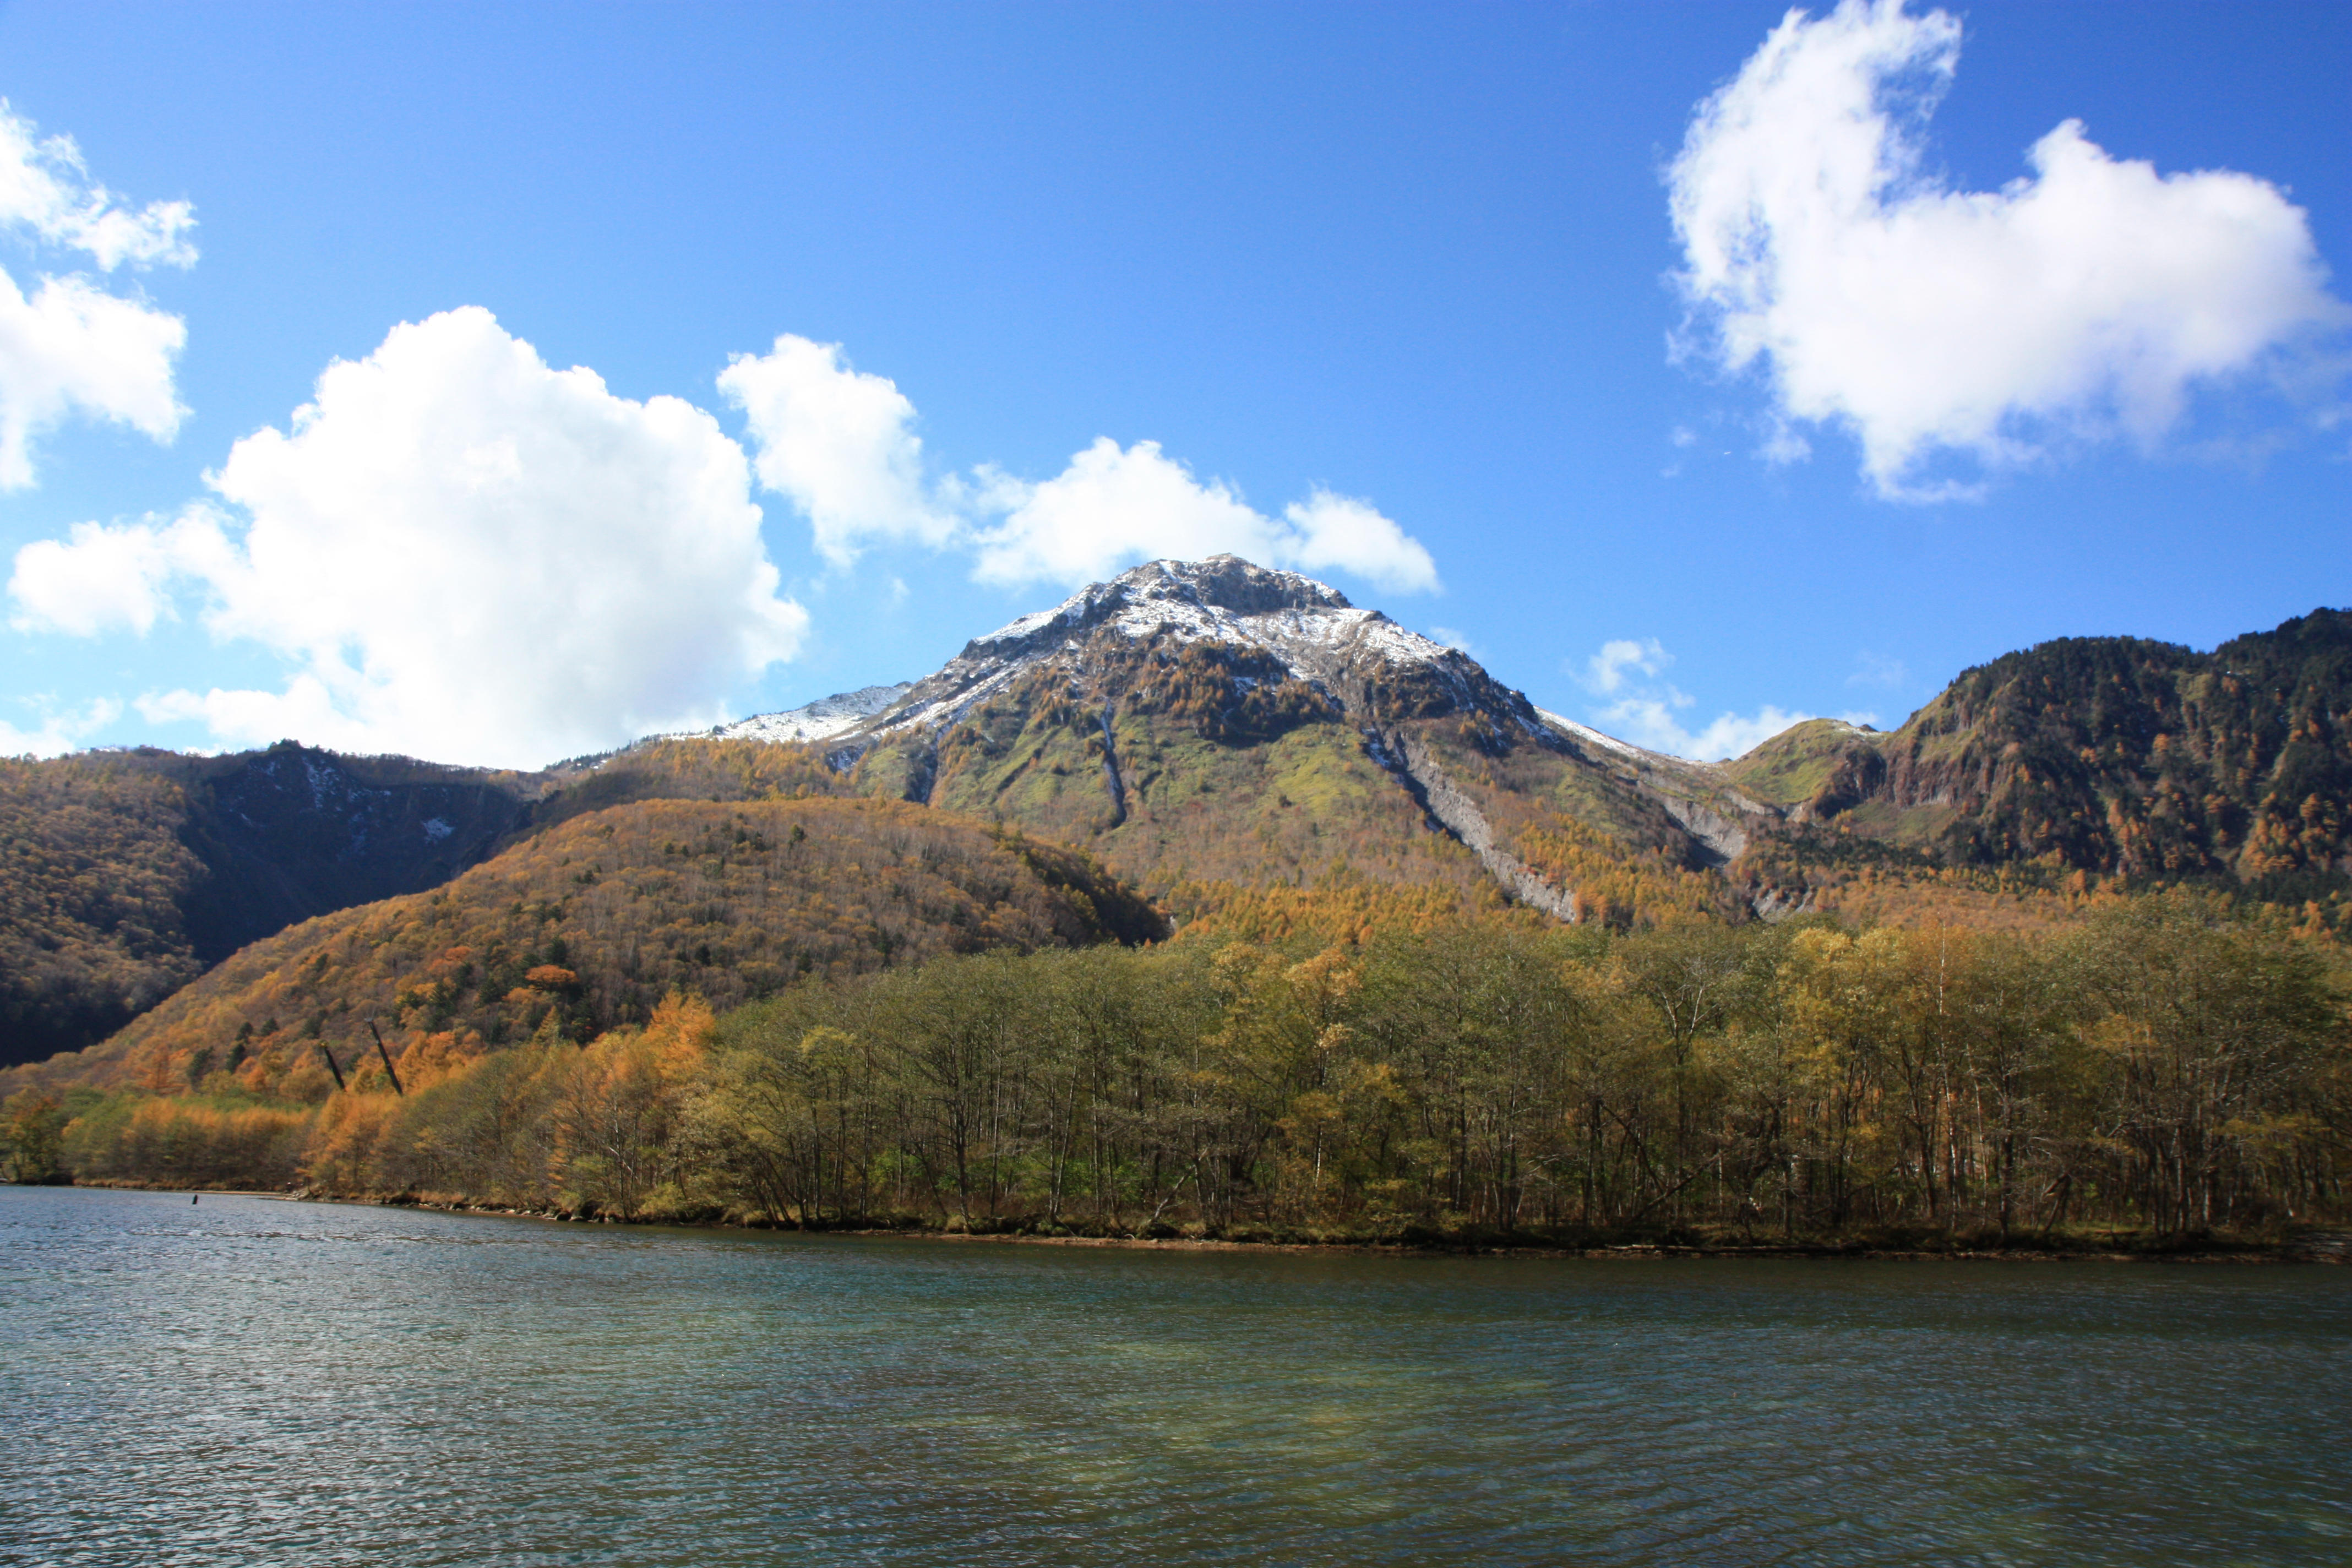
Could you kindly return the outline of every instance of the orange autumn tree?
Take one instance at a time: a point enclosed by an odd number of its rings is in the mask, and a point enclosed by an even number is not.
[[[552,1120],[555,1160],[562,1173],[559,1184],[576,1202],[633,1218],[664,1188],[665,1210],[679,1208],[686,1177],[677,1137],[688,1090],[701,1070],[716,1017],[705,1001],[672,990],[643,1029],[621,1029],[602,1035],[583,1051],[556,1100]]]

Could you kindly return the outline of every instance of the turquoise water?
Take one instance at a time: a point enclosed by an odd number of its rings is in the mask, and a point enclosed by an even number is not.
[[[0,1561],[68,1563],[2352,1563],[2352,1270],[2311,1267],[1485,1259],[1075,1248],[639,1229],[223,1197],[0,1188]]]

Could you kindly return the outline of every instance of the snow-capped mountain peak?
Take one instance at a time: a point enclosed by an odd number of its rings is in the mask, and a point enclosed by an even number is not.
[[[1271,654],[1296,678],[1313,683],[1327,680],[1347,660],[1370,655],[1391,664],[1428,664],[1460,658],[1438,643],[1400,626],[1377,611],[1355,607],[1340,591],[1303,574],[1257,565],[1228,553],[1200,561],[1156,560],[1077,592],[1052,609],[1032,613],[971,642],[940,672],[917,685],[907,700],[872,727],[876,731],[932,727],[950,721],[1039,664],[1072,651],[1103,631],[1141,641],[1215,642],[1251,647]]]
[[[1052,608],[1031,613],[971,642],[941,669],[919,682],[866,688],[784,712],[761,715],[708,731],[714,737],[789,742],[837,741],[865,746],[886,735],[931,731],[950,724],[1041,665],[1071,660],[1090,639],[1108,634],[1138,641],[1235,645],[1271,656],[1291,677],[1329,692],[1351,686],[1366,673],[1409,671],[1460,689],[1469,701],[1473,688],[1501,695],[1469,657],[1396,624],[1381,612],[1356,606],[1338,589],[1298,573],[1265,568],[1227,553],[1199,561],[1155,560],[1080,590]],[[1638,756],[1638,749],[1534,710],[1512,695],[1519,723]]]

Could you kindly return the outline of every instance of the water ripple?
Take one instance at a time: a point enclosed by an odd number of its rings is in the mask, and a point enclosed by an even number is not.
[[[220,1198],[0,1189],[0,1558],[36,1563],[990,1563],[2000,1564],[2340,1563],[2352,1554],[2352,1271],[2310,1268],[1455,1259],[1010,1247],[640,1230]]]

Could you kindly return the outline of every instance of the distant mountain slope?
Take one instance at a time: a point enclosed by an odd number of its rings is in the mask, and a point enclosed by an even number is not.
[[[1792,825],[1822,824],[1952,867],[2032,864],[2126,878],[2217,877],[2276,890],[2301,879],[2315,889],[2352,873],[2352,613],[2324,609],[2201,653],[2174,645],[2125,637],[2058,639],[1966,671],[1897,731],[1882,735],[1818,721],[1786,733],[1722,770],[1733,784],[1786,809]]]
[[[702,732],[683,732],[665,739],[749,740],[777,742],[800,742],[822,741],[857,726],[858,722],[895,704],[908,691],[911,683],[902,682],[893,685],[876,685],[819,700],[795,709],[763,714],[721,725]]]
[[[1144,941],[1167,934],[1162,916],[1080,854],[992,831],[967,818],[889,801],[816,799],[768,803],[638,802],[584,816],[528,838],[439,888],[315,918],[253,945],[189,984],[100,1047],[6,1075],[0,1092],[35,1082],[142,1082],[157,1089],[188,1087],[213,1070],[235,1070],[253,1087],[281,1089],[289,1073],[323,1074],[313,1042],[325,1040],[344,1063],[373,1045],[372,1018],[397,1058],[410,1042],[437,1033],[478,1047],[512,1042],[546,1028],[571,1039],[645,1017],[672,987],[694,991],[721,1008],[771,993],[801,974],[845,975],[957,952]]]
[[[1729,764],[1704,764],[1648,752],[1529,705],[1465,655],[1419,637],[1312,579],[1220,558],[1149,563],[980,638],[889,706],[826,735],[824,754],[850,787],[1000,817],[1091,847],[1119,871],[1168,896],[1195,879],[1246,887],[1347,879],[1494,891],[1563,918],[1647,919],[1675,910],[1767,915],[1832,905],[1901,919],[2044,920],[2014,901],[2065,874],[2235,880],[2265,899],[2345,893],[2352,793],[2347,614],[2324,610],[2207,653],[2133,639],[2064,639],[1972,669],[1891,735],[1825,719],[1804,722]],[[1874,880],[1867,898],[1829,896],[1863,867]]]
[[[208,759],[156,751],[99,752],[46,762],[0,759],[0,1067],[100,1039],[204,969],[257,939],[312,915],[438,884],[479,859],[521,823],[539,783],[523,775],[439,767],[397,758],[352,758],[287,743],[258,752]]]

